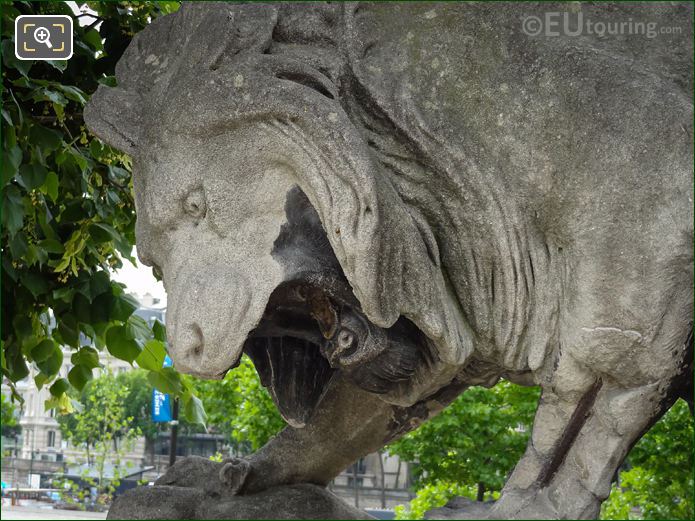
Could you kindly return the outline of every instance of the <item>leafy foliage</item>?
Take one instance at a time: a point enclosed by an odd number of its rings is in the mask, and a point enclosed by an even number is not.
[[[2,432],[2,436],[8,438],[17,436],[21,430],[21,428],[17,421],[16,412],[16,408],[4,394],[0,394],[1,415],[0,420]]]
[[[152,394],[153,386],[148,379],[148,371],[142,370],[132,370],[117,374],[116,379],[118,384],[128,391],[124,405],[127,416],[132,417],[131,427],[138,429],[144,437],[151,440],[155,439],[162,425],[151,420]],[[180,424],[186,431],[191,432],[201,430],[200,426],[206,422],[207,418],[200,397],[194,396],[190,390],[183,394],[184,409],[188,403],[188,407],[197,407],[201,409],[180,418]],[[195,389],[195,380],[191,379],[180,385],[184,388],[188,386]],[[187,392],[193,402],[187,402],[186,397]],[[209,428],[215,428],[215,425],[208,425]]]
[[[174,372],[171,382],[165,386],[192,388],[201,407],[201,414],[207,414],[207,430],[224,434],[240,453],[258,449],[284,426],[284,422],[279,415],[267,391],[261,386],[259,378],[250,360],[244,356],[239,367],[224,379],[207,381],[188,379]],[[121,395],[116,401],[121,409],[121,416],[128,419],[128,429],[136,431],[151,440],[156,438],[161,425],[151,421],[151,399],[153,386],[146,370],[130,370],[114,376],[107,374],[91,382],[84,387],[77,400],[82,410],[94,407],[94,390],[110,386],[117,386]],[[101,427],[98,423],[91,428],[80,423],[92,417],[81,412],[60,417],[61,431],[64,437],[84,447],[92,446],[100,435]],[[199,423],[183,417],[181,424],[182,432],[191,433],[201,430]],[[113,439],[121,439],[123,432],[114,432]],[[98,406],[93,421],[98,422]]]
[[[125,415],[132,418],[131,426],[138,429],[144,437],[151,440],[156,438],[159,429],[158,424],[151,420],[151,416],[152,388],[147,379],[147,371],[143,370],[132,370],[118,374],[115,378],[119,386],[126,390],[127,393],[124,402]]]
[[[59,416],[58,420],[64,439],[70,440],[74,446],[84,448],[88,451],[100,446],[107,452],[122,439],[132,439],[140,434],[140,429],[133,424],[134,417],[128,415],[126,403],[130,393],[129,389],[123,386],[123,382],[110,373],[106,373],[85,385],[80,394],[79,412]]]
[[[537,389],[522,388],[503,382],[492,389],[473,388],[467,391],[437,417],[389,447],[389,451],[409,461],[416,461],[416,496],[408,505],[397,508],[397,519],[422,519],[426,511],[445,505],[449,499],[458,496],[480,499],[481,485],[487,493],[484,500],[497,499],[504,480],[524,451],[538,397]],[[613,485],[610,497],[602,504],[601,519],[693,519],[693,419],[686,404],[680,400],[635,446],[628,456],[618,483]],[[514,429],[516,425],[525,426],[525,431]]]
[[[466,391],[438,416],[389,446],[387,450],[405,460],[417,462],[414,471],[416,488],[433,485],[435,490],[441,490],[440,485],[456,483],[460,485],[479,488],[483,493],[501,490],[506,478],[525,450],[539,394],[538,388],[521,387],[505,381],[490,389],[474,387]]]
[[[679,401],[671,409],[635,446],[628,456],[627,465],[633,467],[620,473],[619,482],[613,485],[609,498],[602,506],[601,519],[693,519],[693,419],[687,406],[683,401]]]
[[[134,34],[145,27],[154,17],[176,10],[179,2],[89,2],[98,19],[88,27],[74,23],[74,56],[68,61],[19,61],[14,57],[13,22],[19,14],[73,14],[66,3],[17,2],[3,5],[2,26],[3,89],[2,94],[3,156],[0,182],[2,205],[2,373],[13,383],[28,376],[30,363],[39,371],[34,380],[39,388],[49,384],[52,396],[47,405],[68,413],[74,409],[67,392],[72,387],[80,391],[92,377],[92,369],[98,366],[98,350],[108,349],[112,355],[130,362],[138,361],[153,373],[157,386],[177,381],[175,392],[182,396],[185,411],[193,421],[204,422],[204,413],[190,383],[158,367],[141,353],[163,352],[163,340],[133,313],[138,303],[125,293],[123,285],[111,280],[109,271],[132,259],[135,217],[129,157],[101,142],[86,130],[81,113],[90,95],[100,83],[114,85],[114,67]],[[72,368],[67,380],[55,380],[64,361],[60,345],[73,347]]]
[[[134,418],[128,414],[129,389],[123,386],[123,381],[110,373],[106,373],[85,385],[80,394],[79,412],[58,417],[62,435],[76,447],[85,449],[89,466],[84,469],[83,481],[96,488],[98,496],[104,501],[111,498],[120,483],[121,474],[127,473],[127,468],[133,464],[122,459],[123,454],[132,448],[136,438],[141,435],[140,429],[134,422]],[[62,487],[66,484],[79,500],[75,504],[80,508],[84,508],[84,491],[68,478],[58,479],[57,485]],[[106,466],[109,462],[113,464],[113,475],[106,476]],[[96,468],[96,477],[89,477],[89,467]]]
[[[462,496],[475,498],[476,492],[475,487],[467,486],[450,482],[437,480],[425,485],[417,491],[416,497],[407,505],[399,505],[395,507],[395,518],[399,520],[411,520],[424,519],[425,513],[435,508],[442,507],[452,498]]]

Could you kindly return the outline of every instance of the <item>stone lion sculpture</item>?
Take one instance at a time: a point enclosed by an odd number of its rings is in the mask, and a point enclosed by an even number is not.
[[[680,396],[692,401],[693,223],[692,6],[672,4],[641,8],[571,4],[192,4],[157,20],[135,37],[117,66],[118,87],[101,86],[84,112],[88,125],[100,138],[132,155],[137,212],[137,243],[140,260],[161,272],[169,298],[167,321],[170,353],[178,370],[204,378],[221,378],[247,352],[289,426],[250,458],[227,461],[219,478],[232,493],[244,496],[275,486],[305,483],[324,485],[355,460],[406,433],[437,413],[470,385],[492,386],[500,379],[543,388],[528,449],[511,474],[498,501],[477,513],[489,517],[592,518],[609,492],[612,478],[632,445]],[[543,18],[550,12],[587,19],[681,27],[681,32],[665,35],[525,34],[525,16]]]

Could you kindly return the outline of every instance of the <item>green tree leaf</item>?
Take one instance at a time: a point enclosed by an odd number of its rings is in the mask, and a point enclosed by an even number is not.
[[[29,138],[35,145],[39,146],[44,154],[51,152],[59,148],[63,140],[63,134],[55,130],[47,128],[40,125],[36,124],[31,126],[29,133]]]
[[[50,393],[54,396],[59,397],[69,389],[70,384],[67,380],[63,378],[59,378],[49,389]]]
[[[182,394],[183,386],[179,375],[172,367],[166,367],[157,372],[150,372],[147,377],[152,386],[161,392],[176,395]]]
[[[32,163],[33,164],[25,164],[20,166],[17,178],[20,183],[27,190],[32,190],[41,186],[45,182],[48,172],[44,165]]]
[[[24,272],[20,278],[22,283],[31,293],[35,297],[45,294],[48,290],[48,283],[44,276],[35,272]]]
[[[19,71],[23,76],[27,76],[34,62],[33,60],[19,60],[16,56],[14,50],[14,41],[5,38],[2,42],[2,52],[3,64],[4,66],[13,68]]]
[[[36,364],[43,373],[50,376],[57,375],[62,365],[63,359],[63,355],[61,350],[56,346],[49,357],[42,361]]]
[[[67,67],[67,60],[44,60],[53,67],[61,72],[63,72]]]
[[[38,243],[44,250],[50,253],[56,253],[60,254],[64,253],[64,248],[61,242],[53,239],[44,239]]]
[[[140,345],[144,345],[145,343],[153,338],[153,333],[146,321],[141,317],[134,314],[128,318],[126,325],[126,335],[130,338],[137,341]]]
[[[71,355],[71,362],[75,365],[80,365],[90,369],[100,367],[99,354],[97,350],[89,346],[83,346],[76,352]]]
[[[31,355],[32,359],[36,362],[42,362],[48,359],[58,347],[54,341],[50,339],[45,339],[37,344],[31,351]]]
[[[93,375],[92,370],[89,366],[81,364],[77,364],[71,369],[68,374],[68,379],[71,385],[77,390],[81,391],[87,383],[92,379]]]
[[[166,329],[164,325],[157,320],[155,320],[152,329],[155,339],[161,342],[167,342],[166,335]]]
[[[2,151],[2,182],[3,186],[9,182],[17,173],[22,161],[22,151],[16,144],[10,148]]]
[[[58,328],[57,330],[60,335],[63,342],[68,345],[74,347],[78,347],[79,331],[77,321],[74,315],[70,314],[63,314],[58,323]]]
[[[18,230],[22,229],[24,218],[24,206],[22,202],[22,197],[17,187],[12,185],[5,188],[3,195],[3,206],[2,215],[4,227],[8,230],[11,236],[14,236]]]
[[[45,182],[41,188],[41,191],[45,194],[54,202],[58,199],[58,189],[59,181],[58,177],[56,173],[51,171],[46,176]]]
[[[139,304],[135,298],[129,295],[120,295],[115,300],[112,313],[113,318],[120,321],[126,321],[137,308]]]
[[[132,363],[137,358],[141,351],[141,348],[133,338],[129,337],[125,326],[120,325],[116,325],[109,328],[106,333],[106,343],[108,351],[114,356],[120,359]]]
[[[205,426],[207,420],[207,416],[202,402],[199,398],[189,393],[183,394],[184,412],[189,422]]]
[[[141,368],[157,372],[162,369],[166,353],[166,348],[163,342],[156,340],[150,340],[145,345],[142,351],[136,359],[136,362]]]
[[[99,51],[103,49],[103,45],[101,36],[97,30],[93,29],[87,31],[83,36],[83,40],[91,46],[95,51]]]

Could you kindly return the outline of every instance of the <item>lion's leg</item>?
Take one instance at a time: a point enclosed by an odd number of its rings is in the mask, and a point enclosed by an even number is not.
[[[682,348],[682,358],[676,356],[664,357],[664,375],[671,374],[641,385],[637,384],[629,388],[621,387],[608,377],[605,382],[588,379],[589,375],[581,372],[581,366],[568,357],[560,363],[556,375],[572,376],[569,387],[557,379],[545,390],[535,419],[533,432],[526,455],[517,467],[505,486],[502,496],[491,511],[493,515],[499,517],[546,517],[591,518],[598,514],[601,502],[609,495],[612,478],[632,446],[664,413],[692,382],[693,337],[691,330]],[[668,347],[652,351],[667,352],[674,348]],[[589,381],[591,385],[582,391]]]
[[[463,508],[458,507],[454,501],[451,507],[447,507],[431,512],[430,517],[434,519],[477,519],[485,517],[496,518],[509,518],[520,517],[518,512],[523,505],[541,500],[537,495],[544,474],[548,474],[566,449],[571,437],[580,427],[585,416],[575,413],[581,405],[584,396],[583,409],[587,407],[586,403],[592,401],[591,395],[592,389],[591,380],[581,383],[580,393],[570,393],[562,399],[550,385],[544,389],[537,409],[530,438],[524,455],[516,465],[503,490],[500,498],[494,505],[477,503],[467,505]],[[552,508],[548,505],[548,517],[552,517]],[[534,508],[539,509],[537,503]]]
[[[287,427],[260,449],[248,458],[249,469],[240,489],[241,493],[253,493],[275,485],[305,482],[325,485],[349,465],[361,457],[382,447],[393,428],[393,406],[382,401],[377,395],[363,391],[342,377],[336,376],[330,388],[312,417],[303,428]],[[232,468],[232,475],[238,469]]]
[[[612,477],[631,445],[656,418],[645,418],[641,411],[652,410],[656,392],[644,387],[629,391],[610,387],[587,372],[569,356],[560,359],[553,380],[544,386],[534,421],[532,433],[525,453],[505,485],[500,498],[494,505],[477,505],[473,517],[506,518],[534,518],[591,517],[598,511],[599,499],[607,495]],[[451,507],[435,512],[433,518],[465,518],[468,512]],[[579,480],[587,486],[574,484],[575,490],[566,487],[574,480]],[[617,425],[612,431],[605,425]],[[488,512],[479,511],[484,506]],[[577,461],[587,462],[578,466]]]
[[[587,411],[592,407],[598,390],[595,378],[570,356],[560,357],[552,380],[544,386],[533,423],[531,436],[524,455],[515,467],[504,488],[500,499],[494,506],[501,517],[512,517],[514,509],[535,496],[539,486],[560,462],[563,455],[574,440],[585,420]],[[570,373],[571,378],[557,378]]]
[[[568,453],[562,465],[547,487],[549,499],[561,515],[568,518],[594,518],[598,516],[601,503],[610,493],[611,481],[630,449],[639,439],[673,404],[676,397],[660,382],[628,390],[606,388],[600,393],[591,415]],[[577,494],[579,498],[573,498],[571,494]]]
[[[627,390],[604,385],[592,387],[594,397],[588,396],[584,402],[577,405],[552,451],[539,453],[533,446],[537,437],[533,437],[527,454],[533,457],[534,470],[522,476],[515,472],[506,486],[500,499],[491,509],[491,517],[522,518],[567,518],[588,519],[597,517],[601,503],[609,494],[612,479],[631,447],[676,399],[668,396],[662,382]]]

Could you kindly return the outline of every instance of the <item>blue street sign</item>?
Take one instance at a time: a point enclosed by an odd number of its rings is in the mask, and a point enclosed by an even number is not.
[[[161,392],[153,388],[152,399],[152,421],[157,422],[168,422],[173,420],[171,405],[170,395]],[[172,361],[168,355],[164,359],[163,367],[172,367]]]

